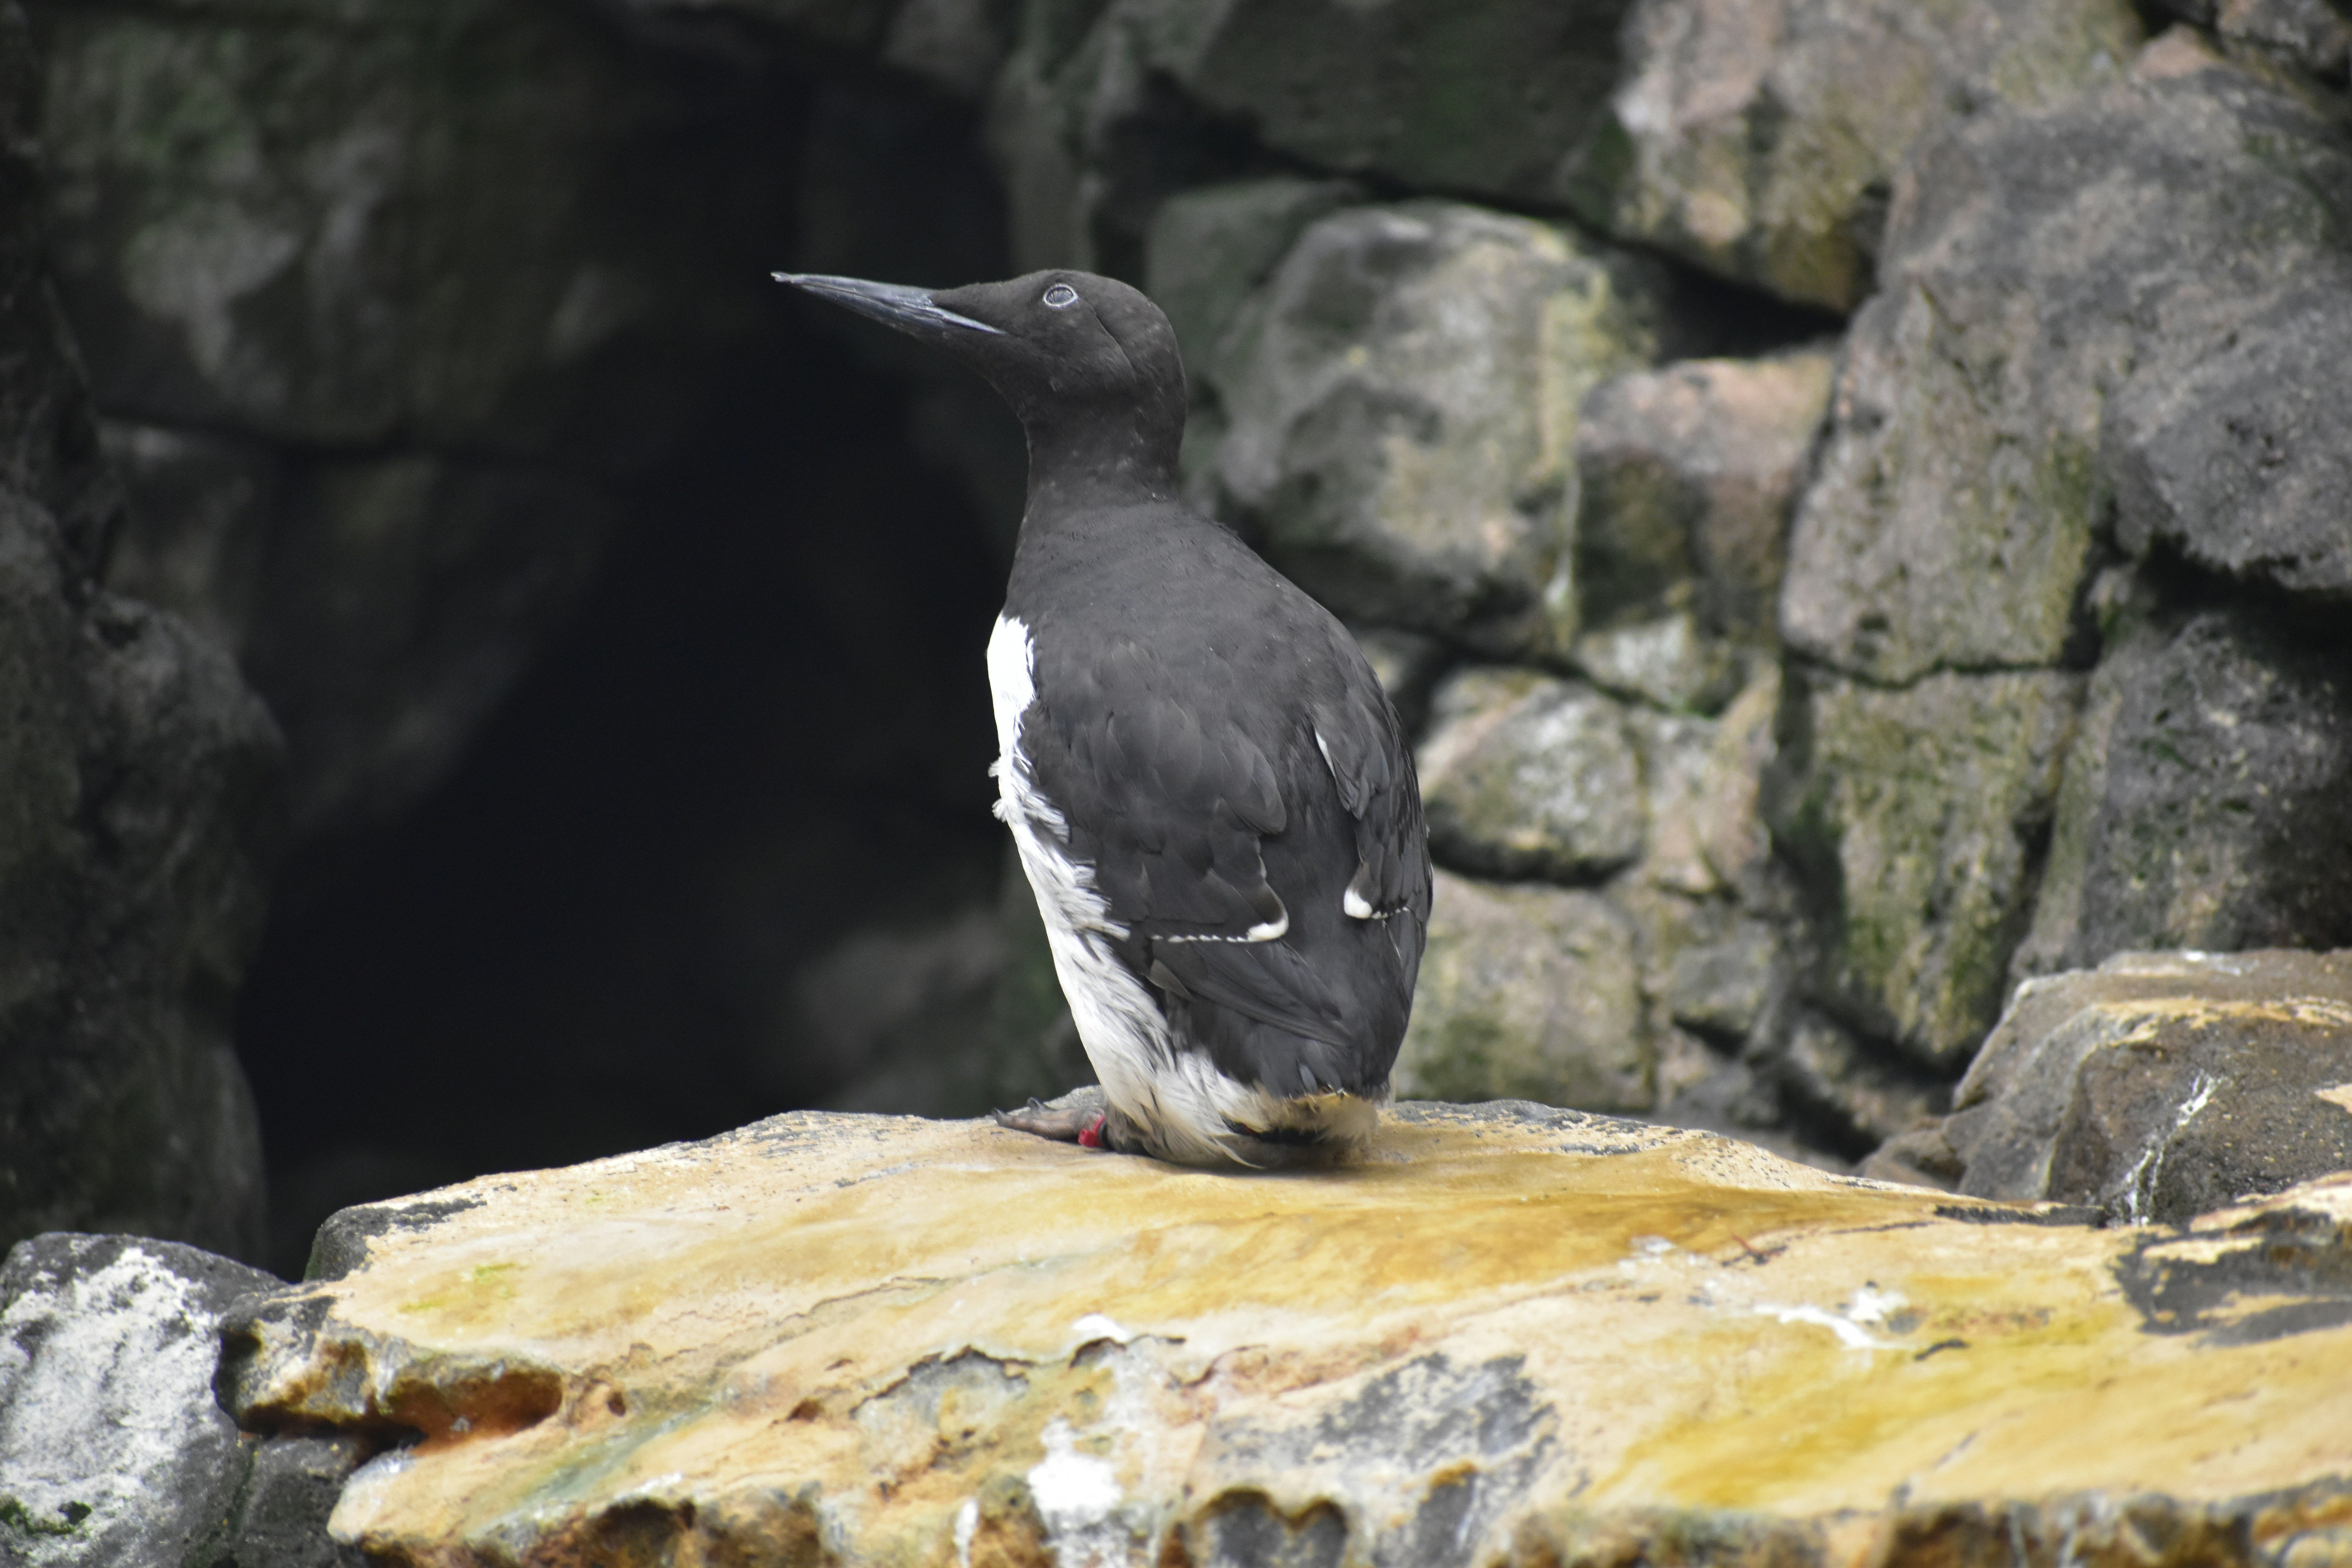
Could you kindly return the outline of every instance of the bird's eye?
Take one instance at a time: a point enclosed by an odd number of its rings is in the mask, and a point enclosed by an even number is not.
[[[1051,308],[1063,309],[1076,302],[1078,298],[1077,290],[1066,283],[1055,283],[1047,289],[1042,297],[1043,303]]]

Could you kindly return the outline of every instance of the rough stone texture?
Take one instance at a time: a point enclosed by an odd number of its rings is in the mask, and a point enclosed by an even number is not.
[[[1652,1052],[1644,1026],[1636,929],[1624,913],[1597,894],[1546,888],[1485,884],[1441,871],[1415,1005],[1392,1078],[1397,1093],[1406,1097],[1517,1098],[1593,1110],[1646,1110],[1652,1102]]]
[[[660,203],[693,200],[686,180],[646,200],[622,148],[688,118],[659,73],[630,72],[595,26],[557,6],[480,0],[438,8],[379,0],[331,7],[196,3],[168,7],[38,1],[47,76],[42,138],[54,169],[55,264],[131,496],[111,581],[223,636],[289,734],[291,822],[299,839],[382,823],[437,782],[578,597],[618,514],[612,487],[667,442],[690,405],[646,357],[650,342],[676,359],[716,323],[740,323],[744,287],[721,288],[663,251],[675,230]]]
[[[1618,235],[1661,246],[1700,265],[1805,303],[1849,310],[1869,291],[1888,186],[1910,150],[1928,132],[1958,120],[2041,105],[2118,76],[2141,38],[2137,16],[2122,0],[1943,0],[1927,5],[1887,0],[1641,0],[1625,23],[1623,72],[1599,134],[1569,163],[1567,189],[1584,214]]]
[[[0,375],[0,489],[36,500],[48,510],[64,552],[83,575],[97,569],[121,521],[121,499],[95,441],[82,374],[42,261],[47,232],[41,211],[38,69],[25,14],[15,0],[0,0],[0,351],[6,369]]]
[[[2213,30],[2225,44],[2278,60],[2340,85],[2346,79],[2348,55],[2352,55],[2352,13],[2338,0],[2159,0],[2164,10]]]
[[[1591,135],[1612,67],[1622,0],[1564,5],[1507,2],[1474,8],[1429,0],[1366,8],[1338,0],[1251,0],[1219,10],[1157,0],[1159,45],[1149,55],[1214,112],[1240,120],[1268,145],[1327,168],[1380,174],[1414,186],[1528,200],[1551,195],[1559,153]]]
[[[1855,318],[1820,476],[1798,510],[1782,609],[1783,635],[1801,651],[1881,681],[1907,682],[1932,669],[2055,664],[2067,653],[2095,529],[2113,497],[2126,542],[2161,537],[2193,557],[2296,589],[2334,590],[2352,559],[2336,511],[2351,405],[2327,393],[2335,343],[2352,319],[2352,266],[2339,240],[2352,197],[2352,153],[2333,123],[2284,91],[2215,59],[2178,32],[2144,50],[2132,81],[2044,112],[1990,118],[1924,145],[1898,179],[1879,295]]]
[[[982,0],[618,0],[627,10],[672,22],[721,15],[776,30],[796,46],[860,58],[914,75],[936,89],[961,99],[978,99],[988,89],[1009,47],[1013,8]]]
[[[2345,646],[2250,605],[2129,623],[2090,681],[2082,726],[2067,761],[2049,860],[2032,929],[2013,961],[2017,976],[2089,967],[2118,951],[2177,946],[2226,951],[2267,946],[2326,947],[2352,943],[2352,664]]]
[[[1405,0],[1370,9],[1337,0],[1246,0],[1213,6],[1185,0],[1116,0],[1032,7],[992,100],[994,140],[1013,213],[1016,257],[1024,267],[1101,264],[1167,192],[1271,164],[1265,149],[1328,171],[1370,174],[1415,188],[1556,205],[1559,161],[1596,125],[1615,68],[1615,35],[1625,0],[1559,6],[1514,1],[1466,8],[1440,0]]]
[[[278,9],[200,3],[161,12],[115,3],[40,6],[49,61],[44,132],[56,172],[57,258],[70,312],[81,321],[100,405],[121,416],[336,446],[451,438],[510,448],[544,434],[560,374],[648,314],[626,256],[597,256],[585,153],[616,131],[612,72],[541,8],[467,1],[442,17],[403,3]]]
[[[1416,759],[1434,856],[1460,870],[1508,877],[1539,876],[1564,881],[1590,880],[1628,864],[1642,854],[1646,828],[1641,760],[1624,707],[1586,686],[1525,669],[1472,666],[1448,678],[1432,700],[1432,731]]]
[[[236,1425],[211,1397],[220,1318],[233,1299],[281,1283],[273,1277],[182,1246],[122,1237],[51,1234],[16,1244],[0,1273],[0,1538],[13,1563],[176,1563],[191,1560],[202,1537],[229,1512],[241,1481],[246,1455]]]
[[[118,422],[106,442],[127,484],[131,516],[108,571],[111,587],[186,614],[234,655],[289,738],[289,826],[297,838],[395,816],[446,776],[550,635],[564,624],[619,517],[614,500],[594,486],[541,466],[415,454],[387,458],[287,456],[257,444]]]
[[[1166,314],[1196,384],[1251,294],[1267,280],[1306,227],[1334,211],[1361,202],[1362,191],[1351,182],[1275,177],[1209,186],[1171,196],[1155,211],[1148,235],[1144,288]]]
[[[97,589],[89,581],[121,504],[104,471],[79,369],[42,268],[31,152],[33,87],[21,12],[0,8],[0,1244],[64,1226],[137,1229],[250,1255],[260,1240],[260,1151],[250,1096],[230,1046],[228,1008],[259,932],[263,880],[272,854],[278,734],[228,662],[174,618]]]
[[[1906,689],[1887,690],[1793,666],[1767,810],[1779,842],[1803,869],[1825,953],[1812,994],[1866,1033],[1893,1041],[1922,1067],[1948,1072],[1961,1067],[1997,1017],[2011,952],[2025,929],[2035,840],[2047,830],[2081,679],[2058,672],[1933,676]]]
[[[1570,662],[1599,685],[1632,699],[1672,710],[1713,712],[1739,689],[1743,661],[1733,648],[1702,632],[1694,616],[1679,611],[1652,621],[1581,634],[1571,647]]]
[[[344,1482],[373,1446],[351,1435],[261,1437],[240,1433],[215,1397],[220,1323],[240,1300],[280,1287],[277,1278],[188,1247],[136,1237],[50,1233],[16,1245],[0,1273],[0,1561],[30,1568],[361,1568],[361,1554],[332,1541],[325,1526]]]
[[[1853,1032],[1816,1012],[1801,1012],[1784,1034],[1760,1040],[1747,1059],[1769,1077],[1787,1102],[1815,1125],[1826,1124],[1829,1140],[1850,1158],[1864,1154],[1941,1111],[1949,1102],[1948,1085],[1874,1055]]]
[[[1575,438],[1581,495],[1576,526],[1576,573],[1585,624],[1596,626],[1650,620],[1665,612],[1689,609],[1712,636],[1768,643],[1774,637],[1788,521],[1827,408],[1833,361],[1825,353],[1803,352],[1761,361],[1691,361],[1603,381],[1585,400]]]
[[[1652,1111],[1666,1119],[1760,1136],[1784,1120],[1767,1069],[1786,1040],[1794,972],[1786,873],[1776,866],[1759,814],[1759,775],[1770,760],[1778,668],[1769,665],[1718,721],[1617,703],[1581,686],[1528,670],[1470,667],[1442,685],[1420,764],[1435,855],[1454,869],[1580,880],[1593,890],[1570,897],[1548,888],[1507,888],[1447,876],[1398,1074],[1401,1092],[1457,1098],[1504,1093],[1585,1109]],[[1835,1074],[1837,1114],[1806,1112],[1805,1143],[1776,1138],[1776,1146],[1813,1158],[1851,1159],[1878,1141],[1854,1128],[1906,1125],[1887,1095],[1910,1089],[1904,1074],[1864,1063]]]
[[[726,1138],[555,1172],[493,1178],[357,1215],[331,1275],[255,1308],[233,1329],[226,1389],[242,1420],[428,1435],[363,1467],[336,1510],[334,1531],[394,1564],[625,1561],[1553,1563],[1704,1560],[1722,1563],[1919,1564],[1973,1560],[2277,1563],[2326,1547],[2352,1485],[2339,1388],[2352,1367],[2352,1303],[2343,1288],[2352,1186],[2326,1182],[2202,1219],[2192,1231],[2082,1229],[2050,1213],[1825,1176],[1724,1140],[1519,1106],[1398,1106],[1360,1165],[1274,1180],[1191,1173],[966,1124],[794,1114]]]
[[[1644,851],[1639,872],[1642,879],[1681,894],[1698,897],[1720,891],[1723,886],[1706,853],[1704,835],[1712,819],[1724,808],[1717,796],[1728,783],[1716,768],[1717,726],[1703,719],[1636,708],[1627,715],[1641,764],[1646,820]]]
[[[228,1536],[228,1549],[224,1561],[236,1568],[365,1568],[365,1558],[357,1549],[335,1542],[326,1526],[352,1473],[369,1457],[373,1445],[362,1437],[347,1434],[323,1436],[290,1435],[268,1437],[253,1447],[251,1468]]]
[[[231,1047],[229,1005],[258,936],[273,829],[278,742],[268,719],[224,658],[169,616],[105,595],[76,614],[43,515],[12,498],[0,524],[0,686],[14,720],[0,758],[0,972],[6,974],[0,1026],[11,1046],[0,1070],[0,1239],[74,1226],[141,1230],[252,1257],[261,1239],[261,1150],[249,1092]]]
[[[1214,457],[1229,420],[1207,370],[1250,297],[1265,283],[1307,226],[1335,210],[1361,202],[1365,194],[1351,182],[1279,176],[1206,186],[1171,196],[1155,210],[1145,237],[1143,288],[1171,320],[1187,371],[1189,409],[1181,463],[1190,500],[1206,510],[1215,506]]]
[[[1742,918],[1717,940],[1686,948],[1672,958],[1664,994],[1671,1016],[1675,1024],[1735,1046],[1749,1037],[1764,1022],[1789,984],[1780,933],[1767,922]]]
[[[1761,813],[1762,783],[1779,752],[1775,729],[1782,686],[1779,666],[1767,664],[1715,722],[1697,811],[1689,820],[1701,856],[1716,884],[1735,893],[1745,906],[1761,910],[1777,902],[1779,876],[1772,859],[1770,837]]]
[[[1339,211],[1307,228],[1234,326],[1206,374],[1232,426],[1215,458],[1225,511],[1262,537],[1269,558],[1328,604],[1351,617],[1442,633],[1494,655],[1563,653],[1575,628],[1569,537],[1578,499],[1572,452],[1579,405],[1597,380],[1644,362],[1654,353],[1658,280],[1652,265],[1591,247],[1555,226],[1457,205],[1424,202]]]
[[[2025,982],[1958,1090],[1952,1115],[1874,1155],[1871,1172],[1901,1177],[1923,1171],[1971,1195],[2089,1204],[2129,1224],[2177,1223],[2226,1200],[2280,1191],[2316,1174],[2352,1169],[2352,951],[2326,954],[2273,950],[2230,953],[2122,952],[2095,968]]]

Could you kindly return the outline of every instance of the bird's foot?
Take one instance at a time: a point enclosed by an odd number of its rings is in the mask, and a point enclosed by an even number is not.
[[[1055,1141],[1075,1142],[1087,1148],[1118,1150],[1123,1145],[1111,1123],[1112,1116],[1098,1088],[1081,1089],[1049,1103],[1032,1098],[1025,1108],[1013,1111],[998,1110],[992,1113],[998,1125]]]

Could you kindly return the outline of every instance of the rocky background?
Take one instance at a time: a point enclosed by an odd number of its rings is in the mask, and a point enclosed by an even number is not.
[[[2032,1133],[1965,1120],[1995,1083],[2105,1058],[2011,1038],[1952,1100],[2017,984],[2144,951],[2352,947],[2352,12],[2331,0],[0,0],[0,1245],[42,1230],[138,1231],[299,1272],[319,1220],[343,1204],[716,1131],[800,1104],[966,1115],[1083,1076],[1029,905],[987,811],[991,738],[980,659],[1020,507],[1019,434],[982,388],[898,342],[781,296],[774,267],[940,285],[1065,264],[1127,277],[1167,307],[1192,373],[1192,491],[1358,628],[1417,731],[1441,888],[1400,1094],[1520,1098],[1730,1131],[1804,1157],[1979,1189]],[[2350,1079],[2352,1007],[2206,1053]],[[2131,1218],[2208,1202],[2126,1162],[2081,1181]],[[2257,993],[2189,964],[2084,992],[2200,995],[2224,1013]]]

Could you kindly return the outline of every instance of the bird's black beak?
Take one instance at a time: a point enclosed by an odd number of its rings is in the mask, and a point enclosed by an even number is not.
[[[1002,335],[1001,329],[937,305],[929,292],[917,289],[837,276],[793,274],[780,271],[771,275],[778,281],[812,293],[902,331],[931,335],[926,328]]]

